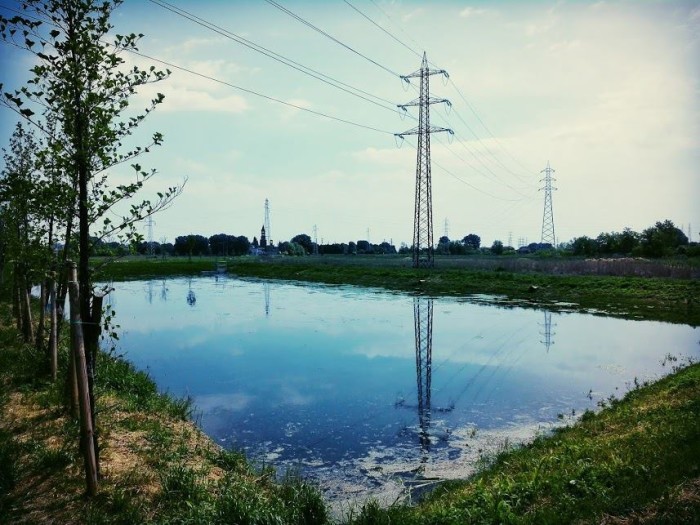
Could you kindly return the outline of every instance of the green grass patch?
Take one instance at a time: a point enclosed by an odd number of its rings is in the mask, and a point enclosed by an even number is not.
[[[229,274],[241,277],[293,280],[341,285],[346,284],[437,296],[460,296],[480,294],[498,296],[497,302],[502,305],[534,306],[562,309],[561,303],[569,303],[567,310],[593,311],[626,318],[657,320],[700,326],[700,279],[660,277],[623,277],[604,275],[578,275],[573,271],[566,273],[567,260],[555,261],[554,267],[538,270],[525,263],[510,270],[502,266],[480,268],[481,258],[444,258],[436,262],[436,268],[429,270],[411,268],[411,259],[401,256],[323,256],[319,257],[237,257],[227,259]],[[180,275],[198,275],[204,270],[213,270],[218,258],[200,258],[189,261],[185,258],[158,259],[134,258],[116,262],[103,268],[101,277],[107,280],[142,279]]]
[[[352,524],[444,524],[495,523],[541,524],[546,523],[598,523],[606,516],[625,516],[633,513],[648,514],[651,522],[682,523],[700,519],[700,493],[690,507],[667,505],[677,488],[700,478],[700,365],[693,365],[650,386],[638,388],[596,415],[588,413],[575,425],[559,430],[552,436],[538,438],[529,445],[502,453],[493,460],[491,466],[467,482],[451,482],[436,490],[418,506],[381,509],[373,502],[365,506]]]

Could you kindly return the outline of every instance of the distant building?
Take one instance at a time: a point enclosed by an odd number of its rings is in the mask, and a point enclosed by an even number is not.
[[[265,226],[263,225],[261,229],[260,241],[259,245],[263,250],[267,248],[268,245],[266,235]]]

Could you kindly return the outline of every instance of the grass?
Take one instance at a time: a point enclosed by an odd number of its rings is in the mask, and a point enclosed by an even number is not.
[[[599,414],[586,413],[576,425],[559,430],[553,436],[541,437],[529,445],[503,453],[496,457],[488,468],[467,482],[455,482],[443,485],[418,506],[383,509],[371,502],[352,520],[351,524],[444,524],[494,523],[513,524],[586,523],[700,523],[700,365],[693,365],[650,386],[641,387],[631,392],[621,401],[615,400]]]
[[[178,400],[159,394],[152,380],[118,357],[102,353],[98,362],[99,381],[96,392],[102,475],[98,496],[91,500],[85,499],[81,457],[78,450],[78,425],[63,409],[63,377],[56,383],[49,382],[45,371],[35,365],[43,359],[30,347],[22,344],[14,328],[9,327],[6,305],[0,304],[0,456],[0,523],[180,524],[193,523],[287,524],[304,525],[327,523],[327,512],[318,490],[300,478],[288,477],[280,481],[270,467],[261,470],[253,467],[242,454],[224,450],[214,444],[190,422],[191,404],[189,400]],[[65,370],[68,358],[63,350],[60,369]]]
[[[322,256],[324,257],[229,258],[228,273],[242,277],[294,280],[332,284],[351,284],[412,293],[447,296],[483,295],[498,296],[490,300],[503,305],[514,305],[585,311],[636,319],[646,319],[700,325],[700,278],[645,277],[598,275],[576,275],[579,260],[558,260],[556,269],[547,266],[543,271],[535,271],[533,264],[551,261],[525,260],[528,264],[507,269],[509,258],[440,258],[431,271],[410,268],[410,259],[399,256]],[[119,280],[179,275],[198,275],[202,270],[213,270],[217,258],[200,258],[189,261],[185,258],[159,259],[133,258],[105,266],[99,278]],[[570,262],[573,274],[567,273],[566,266]]]

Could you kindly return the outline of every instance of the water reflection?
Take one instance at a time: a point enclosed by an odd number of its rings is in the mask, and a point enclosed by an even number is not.
[[[700,358],[696,332],[691,327],[573,314],[545,316],[541,310],[505,309],[474,304],[462,299],[413,297],[354,288],[238,280],[225,276],[161,281],[161,301],[149,303],[146,282],[119,283],[109,300],[117,304],[117,321],[122,327],[120,349],[140,369],[147,369],[161,390],[192,397],[204,431],[221,444],[243,450],[251,458],[274,463],[278,468],[293,467],[324,482],[326,488],[335,480],[332,492],[347,491],[350,485],[363,493],[409,479],[419,462],[423,477],[457,477],[469,472],[483,450],[504,440],[530,439],[538,430],[558,423],[558,414],[580,413],[611,394],[622,395],[626,383],[636,377],[643,381],[666,371],[659,363],[670,349]],[[552,345],[556,318],[557,352],[542,353],[542,343]],[[271,295],[275,298],[275,316],[271,315]]]
[[[396,403],[396,407],[415,409],[418,416],[418,433],[420,446],[423,453],[422,461],[425,462],[432,443],[431,432],[431,420],[433,408],[431,404],[432,388],[432,355],[433,333],[433,298],[423,297],[414,297],[413,302],[415,350],[416,378],[417,405],[409,406],[402,397]],[[448,406],[435,408],[436,412],[450,412],[455,408],[453,403]]]
[[[189,289],[186,297],[186,301],[188,305],[192,307],[195,306],[197,300],[194,292],[192,289],[192,279],[189,279]]]
[[[541,342],[545,347],[548,354],[550,349],[550,348],[554,343],[552,336],[555,334],[552,330],[552,312],[544,309],[544,323],[542,324],[543,332],[539,332],[543,339]]]

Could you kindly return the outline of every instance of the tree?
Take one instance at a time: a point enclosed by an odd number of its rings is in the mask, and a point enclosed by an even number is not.
[[[471,233],[466,236],[462,240],[465,247],[472,250],[477,250],[480,248],[480,244],[481,240],[479,236],[475,234]]]
[[[501,240],[495,240],[492,245],[491,248],[491,252],[496,255],[501,255],[504,250],[504,246]]]
[[[642,232],[640,246],[643,255],[651,257],[658,257],[674,254],[678,247],[688,244],[688,239],[681,229],[677,228],[672,221],[666,220],[662,222],[658,222],[652,227],[646,229]]]
[[[437,249],[438,252],[445,255],[450,254],[450,241],[448,237],[446,236],[441,236],[439,239]]]
[[[571,247],[574,255],[583,256],[591,256],[597,253],[598,249],[597,241],[586,236],[576,238],[571,241]]]
[[[168,206],[183,188],[171,187],[158,195],[157,199],[131,203],[127,211],[115,224],[107,214],[118,205],[135,197],[156,172],[143,170],[134,160],[162,142],[162,135],[156,132],[145,145],[124,151],[122,141],[134,142],[133,135],[139,126],[165,97],[159,93],[141,113],[129,109],[130,98],[139,87],[165,79],[169,74],[155,69],[126,68],[122,53],[134,50],[141,35],[116,35],[112,44],[105,41],[112,28],[109,19],[121,0],[27,0],[19,5],[25,14],[8,19],[0,16],[0,33],[4,41],[32,52],[37,64],[30,70],[33,75],[26,86],[14,91],[6,91],[1,102],[45,134],[51,167],[63,175],[65,192],[57,196],[69,198],[72,217],[67,222],[66,245],[70,244],[73,217],[77,222],[78,288],[80,318],[84,332],[93,428],[94,424],[94,370],[102,321],[102,296],[93,290],[90,263],[92,234],[102,239],[115,234],[128,244],[142,240],[136,229],[137,222]],[[135,183],[113,184],[107,172],[113,167],[130,162],[136,176]],[[40,116],[32,108],[43,111]]]
[[[178,255],[186,255],[190,257],[193,255],[198,256],[209,254],[209,242],[207,238],[201,235],[195,234],[191,234],[186,236],[180,236],[176,237],[174,248],[174,252]]]
[[[309,235],[305,234],[299,234],[291,239],[290,243],[295,243],[302,246],[307,254],[313,253],[313,243]]]
[[[231,249],[232,249],[231,254],[237,256],[244,255],[248,254],[250,247],[250,242],[246,236],[238,236],[231,239],[232,244]]]

